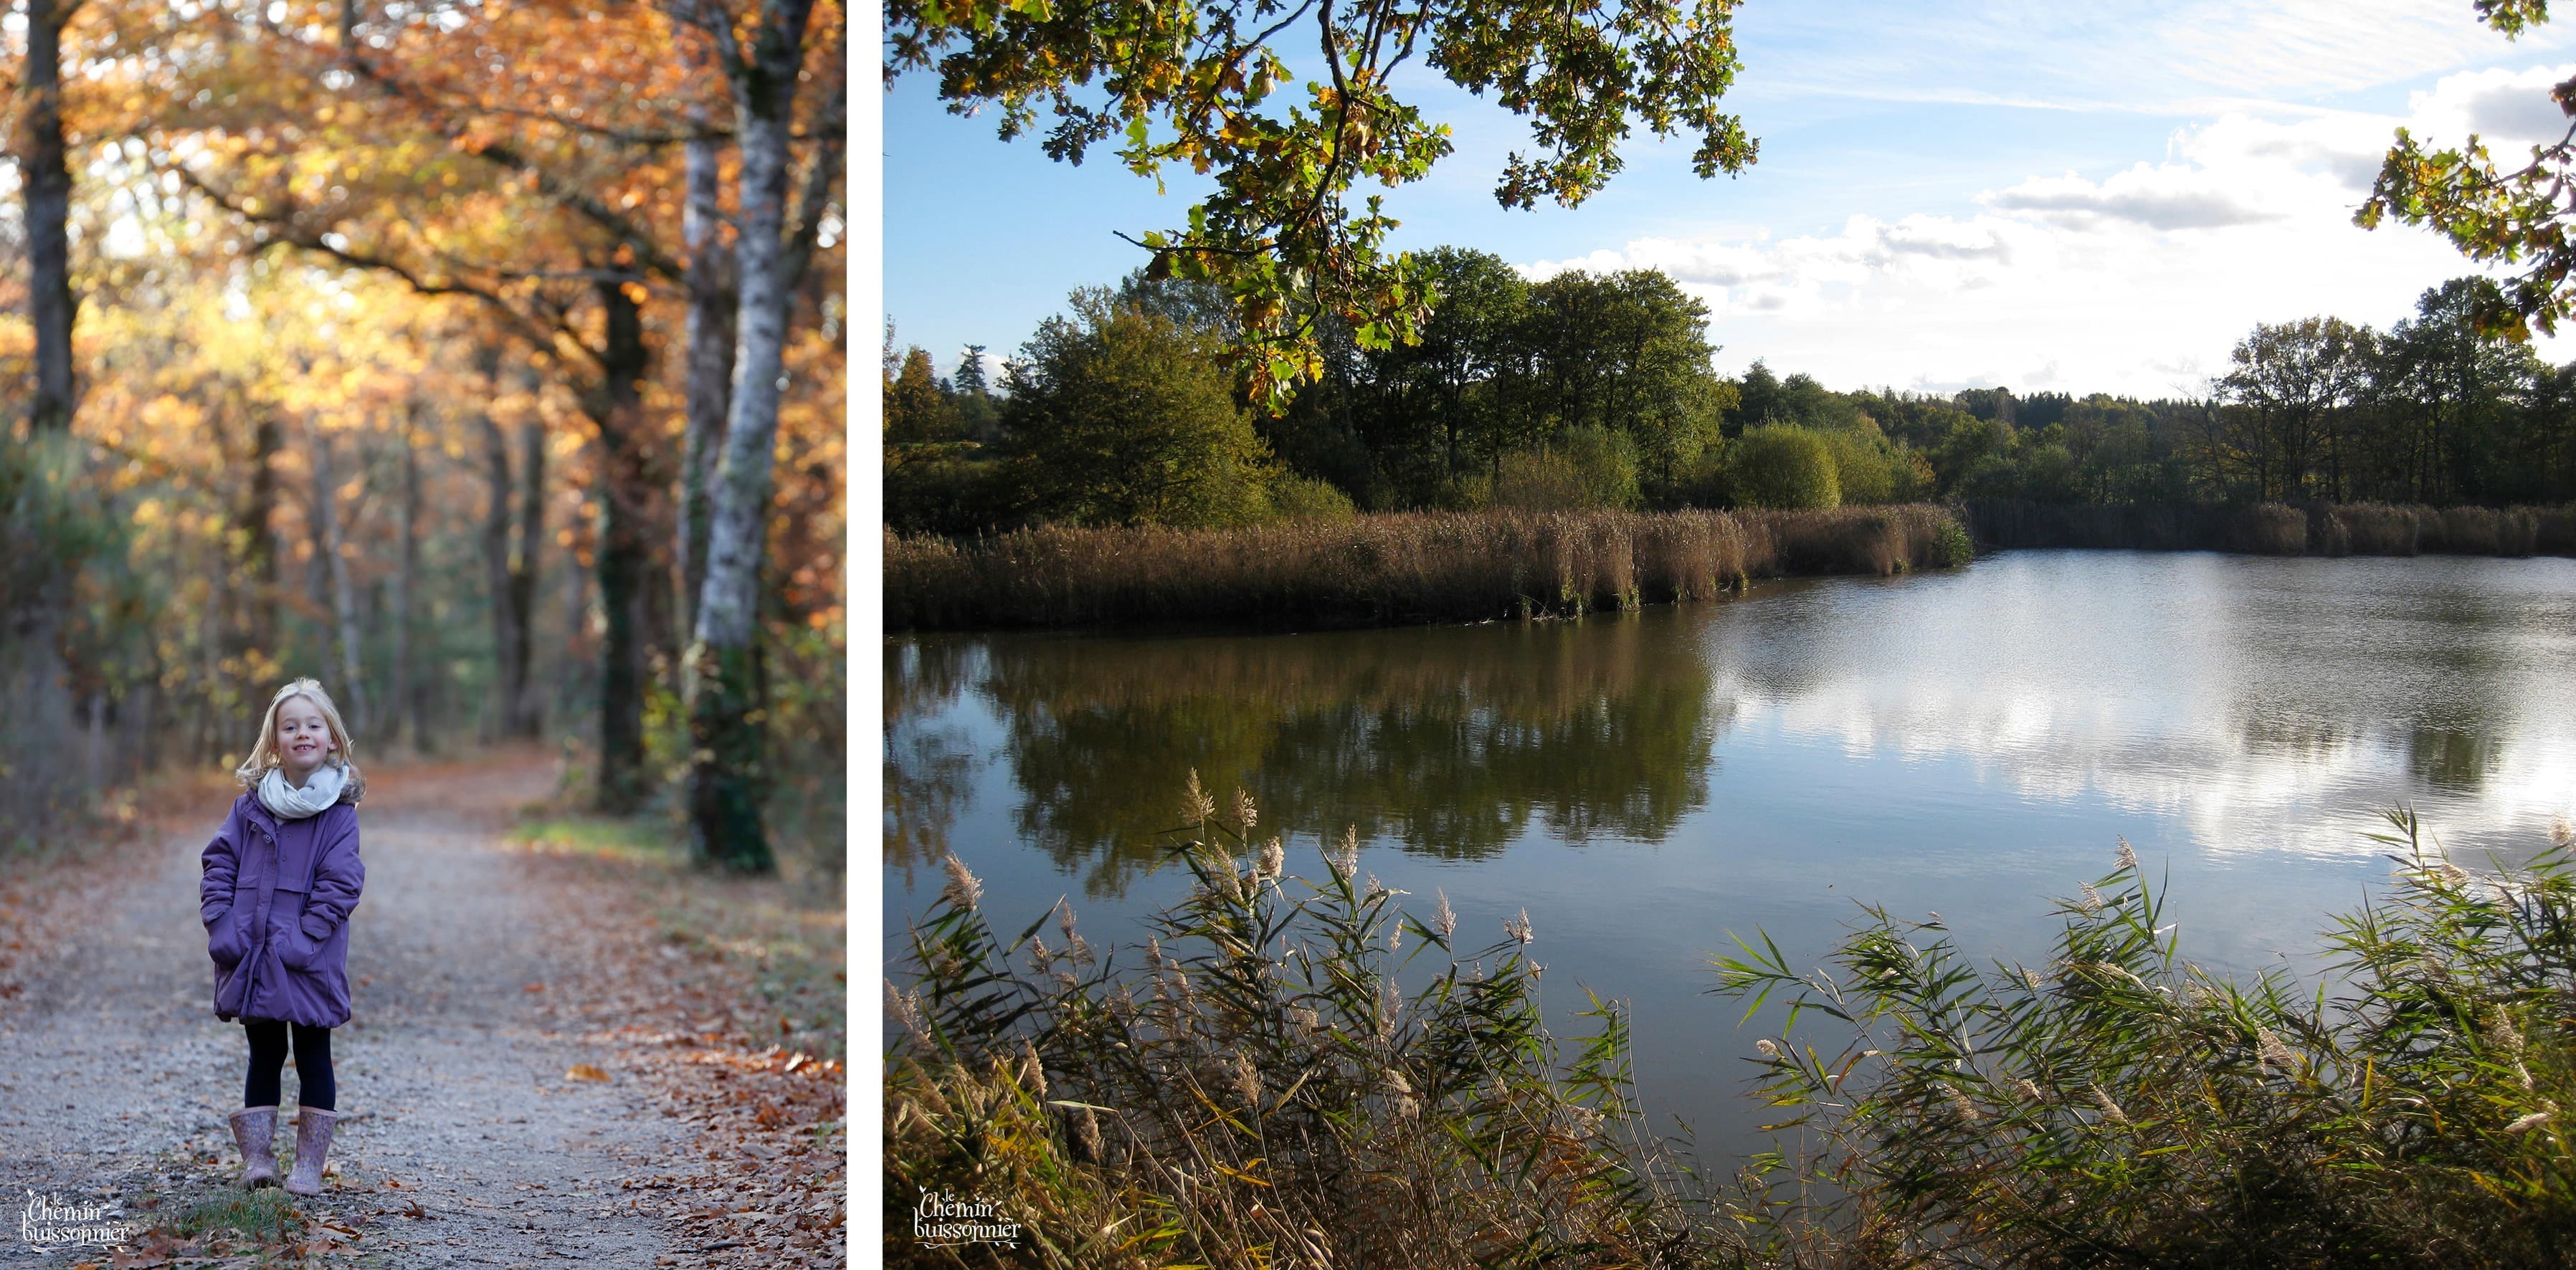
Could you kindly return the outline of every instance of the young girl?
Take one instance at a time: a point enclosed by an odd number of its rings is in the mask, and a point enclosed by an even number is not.
[[[247,1188],[278,1184],[272,1140],[281,1093],[281,1068],[291,1039],[300,1082],[300,1107],[292,1173],[283,1184],[288,1193],[318,1195],[336,1114],[336,1093],[329,1050],[330,1029],[351,1017],[346,965],[348,917],[359,900],[364,878],[355,808],[364,788],[340,714],[316,680],[298,678],[275,693],[250,756],[234,775],[245,788],[202,857],[201,910],[218,979],[214,1004],[218,1018],[243,1022],[250,1052],[243,1109],[229,1118],[246,1165],[239,1184]]]

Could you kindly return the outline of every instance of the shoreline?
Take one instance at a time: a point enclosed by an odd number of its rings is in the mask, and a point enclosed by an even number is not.
[[[2365,504],[2042,504],[2010,499],[1864,506],[1815,511],[1529,512],[1402,512],[1224,530],[1046,527],[966,540],[884,534],[885,635],[1020,630],[1114,633],[1282,633],[1560,619],[1666,603],[1741,596],[1754,579],[1889,575],[1964,564],[1975,555],[2018,549],[2193,551],[2282,556],[2576,556],[2576,508],[2436,508]]]

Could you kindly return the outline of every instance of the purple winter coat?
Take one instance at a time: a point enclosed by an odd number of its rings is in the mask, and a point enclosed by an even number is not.
[[[322,1027],[339,1027],[352,1015],[346,967],[348,917],[360,898],[364,877],[355,804],[364,786],[353,778],[337,803],[312,817],[282,822],[249,790],[238,796],[224,823],[202,855],[201,914],[208,931],[208,951],[217,971],[214,1007],[217,1017],[277,1020]]]

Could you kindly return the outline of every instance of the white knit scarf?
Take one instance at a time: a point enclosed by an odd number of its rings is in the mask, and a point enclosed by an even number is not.
[[[272,814],[287,820],[307,818],[328,809],[338,801],[347,780],[346,769],[334,763],[317,768],[300,788],[288,783],[281,768],[271,768],[256,787],[259,800]]]

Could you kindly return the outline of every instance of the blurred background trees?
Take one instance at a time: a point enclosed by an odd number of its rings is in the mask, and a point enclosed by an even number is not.
[[[838,7],[680,0],[665,6],[323,0],[134,6],[55,3],[3,38],[24,84],[8,123],[22,173],[44,172],[50,131],[60,132],[70,323],[52,319],[44,182],[23,180],[0,217],[10,293],[0,298],[0,380],[19,394],[0,448],[0,549],[14,562],[0,606],[0,663],[13,675],[0,749],[14,791],[54,768],[66,800],[157,765],[235,761],[277,679],[318,675],[352,715],[362,753],[452,751],[504,738],[554,737],[602,807],[683,809],[688,785],[730,783],[730,799],[828,796],[829,866],[838,869],[845,298],[840,294],[841,12]],[[688,661],[713,584],[737,599],[748,581],[749,640],[724,630],[729,771],[693,783]],[[737,808],[704,856],[753,871],[770,865],[767,830]],[[57,325],[68,335],[69,410],[49,370]],[[738,351],[751,344],[761,392],[736,393]],[[752,549],[720,550],[727,496]],[[62,68],[58,117],[40,86],[49,56]],[[744,105],[742,79],[758,61],[768,96]]]

